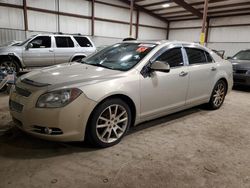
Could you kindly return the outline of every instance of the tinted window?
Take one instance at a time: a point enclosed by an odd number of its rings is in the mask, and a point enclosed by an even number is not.
[[[80,37],[74,36],[75,39],[81,47],[92,47],[92,45],[89,40],[85,37]]]
[[[185,48],[186,50],[189,61],[189,64],[196,64],[205,63],[207,62],[205,54],[203,50],[192,48]]]
[[[213,63],[213,60],[211,56],[208,52],[205,52],[207,58],[207,62],[211,63],[212,61]]]
[[[182,55],[181,48],[176,48],[168,50],[159,56],[156,60],[159,61],[163,61],[167,62],[170,66],[170,67],[174,67],[183,66],[183,59]]]
[[[55,37],[57,47],[59,48],[63,48],[74,47],[74,44],[71,38],[69,37]]]
[[[31,48],[50,48],[51,46],[51,37],[47,36],[39,36],[37,37],[30,42],[31,44],[32,42],[33,47]]]

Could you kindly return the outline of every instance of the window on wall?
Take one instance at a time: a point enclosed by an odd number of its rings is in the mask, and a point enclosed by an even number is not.
[[[202,49],[190,48],[185,48],[186,50],[189,62],[189,64],[198,64],[207,63],[207,58],[205,54],[205,51],[201,50]]]
[[[161,54],[156,60],[157,61],[162,61],[167,62],[170,66],[171,67],[177,67],[182,66],[184,65],[183,60],[181,48],[175,48],[168,50]]]
[[[57,36],[56,38],[55,36],[56,44],[57,48],[67,48],[74,47],[74,44],[71,38],[69,37]]]
[[[49,36],[39,36],[37,37],[30,42],[33,45],[32,48],[50,48],[51,46],[51,37]]]

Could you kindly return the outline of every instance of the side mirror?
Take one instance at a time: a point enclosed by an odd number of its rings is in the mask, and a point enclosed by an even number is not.
[[[151,70],[155,71],[166,72],[166,73],[170,71],[170,65],[167,63],[163,61],[157,61],[153,62],[153,63],[150,68]]]
[[[33,48],[33,44],[32,43],[28,43],[26,47],[26,50],[30,49],[28,48]]]

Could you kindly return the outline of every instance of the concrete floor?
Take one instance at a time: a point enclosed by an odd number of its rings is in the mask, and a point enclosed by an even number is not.
[[[250,188],[250,88],[241,90],[235,90],[228,95],[222,108],[216,111],[209,111],[198,107],[145,123],[131,130],[121,143],[110,148],[102,149],[94,149],[82,143],[59,143],[43,141],[26,135],[14,129],[4,132],[11,124],[7,104],[8,97],[1,93],[0,100],[0,143],[0,187],[47,187],[89,187],[113,187],[117,188],[122,187],[178,187],[182,188],[189,187],[198,187],[239,188]]]

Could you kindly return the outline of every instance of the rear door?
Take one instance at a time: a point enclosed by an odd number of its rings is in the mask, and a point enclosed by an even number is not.
[[[214,85],[214,78],[216,75],[217,71],[216,64],[212,58],[209,53],[202,49],[189,46],[185,46],[185,48],[188,60],[189,66],[188,65],[189,79],[189,85],[186,102],[188,104],[195,102],[197,102],[209,99]]]
[[[69,62],[71,58],[76,52],[75,44],[70,36],[55,36],[55,42],[56,46],[54,50],[55,52],[55,63],[57,64]]]
[[[29,67],[34,66],[32,67],[45,66],[53,65],[54,63],[54,56],[53,45],[51,36],[37,36],[26,45],[32,44],[30,48],[25,48],[23,51],[23,61],[25,65],[25,66]]]

